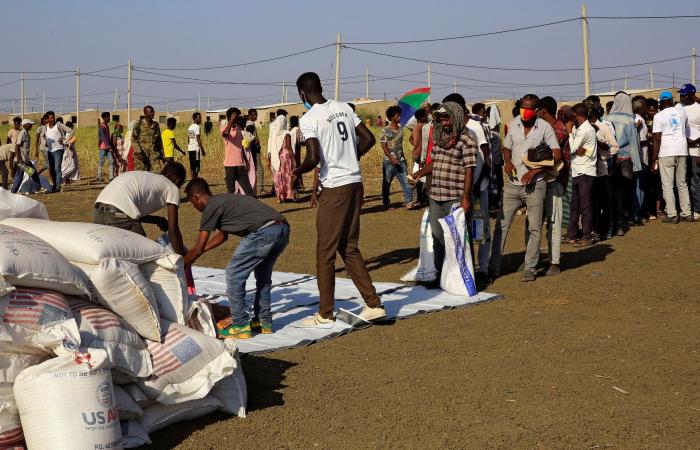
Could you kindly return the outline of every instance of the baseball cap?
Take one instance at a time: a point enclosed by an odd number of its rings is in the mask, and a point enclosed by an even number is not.
[[[35,122],[28,119],[23,119],[21,123],[22,126],[29,124],[33,125]]]
[[[682,95],[694,94],[696,93],[696,89],[694,85],[689,83],[687,83],[682,86],[678,91],[679,94]]]
[[[662,91],[659,96],[659,101],[669,100],[673,100],[673,94],[669,91],[665,90],[667,91]]]

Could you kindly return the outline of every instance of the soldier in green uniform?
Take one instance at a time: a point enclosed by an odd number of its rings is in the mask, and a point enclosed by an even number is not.
[[[134,151],[134,156],[135,170],[151,171],[152,163],[157,160],[164,161],[162,144],[159,125],[154,119],[155,112],[152,106],[148,105],[143,108],[144,116],[135,126],[132,133],[132,140]]]

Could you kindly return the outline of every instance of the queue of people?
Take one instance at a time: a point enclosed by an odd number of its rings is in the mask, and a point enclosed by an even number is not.
[[[450,94],[439,107],[432,109],[432,120],[426,123],[423,110],[414,114],[420,130],[413,129],[414,158],[420,168],[410,176],[413,181],[426,177],[435,261],[438,277],[444,257],[444,238],[437,219],[448,214],[454,205],[460,205],[468,215],[477,203],[481,209],[494,197],[483,193],[503,192],[495,199],[499,206],[492,229],[479,244],[477,280],[488,282],[500,276],[501,258],[514,217],[524,210],[527,215],[525,234],[526,252],[521,268],[523,281],[534,281],[539,273],[541,234],[546,221],[549,266],[544,274],[550,276],[560,274],[561,244],[584,248],[617,236],[624,236],[631,226],[640,226],[657,219],[664,223],[694,222],[700,218],[700,108],[693,85],[686,84],[678,92],[681,102],[675,103],[672,91],[663,91],[657,100],[618,92],[606,112],[597,96],[591,96],[576,105],[558,108],[555,98],[526,95],[517,102],[503,141],[496,139],[488,122],[490,114],[482,104],[475,104],[471,115],[461,94]],[[415,140],[426,129],[430,136],[426,145],[418,145]],[[502,178],[496,176],[502,169],[494,161],[503,161]],[[490,181],[484,185],[484,172],[490,172]]]

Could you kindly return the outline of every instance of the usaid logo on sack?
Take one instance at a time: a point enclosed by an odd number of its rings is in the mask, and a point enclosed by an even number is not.
[[[101,383],[97,388],[97,399],[100,404],[105,407],[109,407],[112,406],[113,393],[111,385],[108,383]]]
[[[118,409],[116,406],[112,407],[113,403],[113,391],[110,383],[105,382],[97,386],[96,393],[96,399],[100,405],[108,409],[105,411],[98,411],[82,412],[82,418],[85,424],[92,429],[104,429],[105,427],[118,421]]]

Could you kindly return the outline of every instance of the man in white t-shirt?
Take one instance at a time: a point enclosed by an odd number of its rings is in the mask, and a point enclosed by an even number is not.
[[[191,175],[191,179],[197,179],[201,168],[201,156],[205,156],[206,154],[204,147],[201,141],[201,137],[200,126],[202,121],[201,112],[196,112],[192,114],[193,122],[188,128],[188,152]]]
[[[363,187],[359,159],[375,145],[375,138],[348,104],[324,99],[321,82],[317,73],[307,72],[298,77],[297,86],[301,100],[309,111],[300,118],[300,128],[305,140],[307,155],[301,166],[294,170],[294,175],[298,176],[311,171],[320,163],[320,181],[323,189],[319,200],[316,225],[317,231],[317,280],[320,297],[319,312],[302,322],[304,326],[329,328],[333,326],[334,317],[335,262],[337,253],[342,257],[347,271],[367,305],[359,315],[366,321],[378,320],[387,316],[374,287],[359,247],[360,213],[363,197]]]
[[[596,131],[588,120],[589,112],[586,105],[580,103],[571,107],[575,117],[574,122],[567,122],[567,130],[569,134],[569,143],[571,154],[572,195],[570,209],[570,217],[568,231],[568,240],[576,242],[575,247],[585,247],[592,244],[593,214],[593,186],[597,173],[597,142]],[[579,217],[582,225],[583,236],[580,241],[576,241],[579,224]]]
[[[666,218],[661,220],[665,223],[678,223],[679,219],[676,209],[676,199],[674,193],[674,186],[678,191],[681,213],[681,219],[690,222],[694,220],[691,210],[689,194],[686,178],[686,166],[688,154],[688,143],[687,139],[689,134],[688,117],[683,107],[674,107],[673,94],[669,91],[662,91],[659,98],[659,112],[655,115],[653,123],[653,147],[654,159],[653,170],[660,173],[664,200],[666,204]]]
[[[700,104],[696,98],[696,89],[694,85],[690,84],[685,84],[679,89],[680,99],[688,118],[689,132],[688,138],[689,162],[690,185],[689,187],[694,220],[700,219]]]
[[[162,232],[166,230],[174,251],[180,255],[184,255],[184,250],[181,233],[179,228],[178,211],[180,200],[180,188],[184,182],[186,175],[185,167],[179,163],[173,162],[165,165],[160,175],[144,171],[133,171],[123,173],[113,179],[102,191],[96,199],[94,214],[94,223],[113,226],[137,233],[146,236],[142,223],[156,224]],[[151,215],[164,208],[167,208],[167,219]]]

